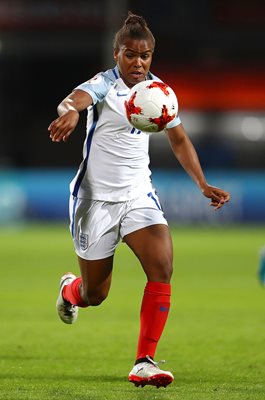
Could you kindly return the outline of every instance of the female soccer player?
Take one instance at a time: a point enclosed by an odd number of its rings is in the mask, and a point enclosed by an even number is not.
[[[144,19],[130,12],[121,29],[116,33],[114,41],[114,59],[117,65],[112,69],[99,73],[91,79],[75,88],[58,106],[59,117],[49,125],[50,136],[53,142],[67,141],[77,124],[81,110],[87,109],[87,132],[83,150],[83,160],[77,173],[70,186],[70,228],[81,272],[80,278],[68,272],[61,279],[57,308],[59,316],[64,323],[71,324],[77,319],[78,307],[97,306],[107,297],[111,283],[114,252],[121,238],[139,259],[147,279],[140,314],[140,330],[135,364],[129,374],[129,380],[137,386],[143,385],[167,386],[174,378],[171,372],[161,370],[154,360],[156,348],[165,326],[170,306],[172,263],[172,246],[170,232],[157,195],[151,183],[149,166],[148,145],[149,135],[143,132],[135,134],[126,118],[124,108],[124,100],[131,87],[146,79],[158,79],[149,71],[155,46],[155,40]],[[174,154],[183,167],[199,187],[204,196],[211,199],[211,205],[218,209],[229,201],[229,193],[207,184],[195,150],[186,134],[179,117],[167,125],[166,132]]]

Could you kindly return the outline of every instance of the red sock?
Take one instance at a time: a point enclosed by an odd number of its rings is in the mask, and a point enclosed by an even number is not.
[[[153,357],[155,353],[158,342],[162,334],[168,315],[170,304],[171,285],[158,282],[148,282],[146,285],[142,302],[140,317],[140,333],[138,342],[137,359],[146,357],[146,355]]]
[[[75,279],[69,284],[64,286],[62,294],[64,299],[65,300],[74,305],[81,307],[85,307],[89,306],[81,299],[79,288],[82,281],[81,277],[79,277]]]

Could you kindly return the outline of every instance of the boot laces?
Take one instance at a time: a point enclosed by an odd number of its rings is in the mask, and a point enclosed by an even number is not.
[[[146,355],[146,359],[153,365],[156,367],[158,367],[159,364],[163,364],[167,361],[163,360],[162,360],[155,362],[150,356]]]

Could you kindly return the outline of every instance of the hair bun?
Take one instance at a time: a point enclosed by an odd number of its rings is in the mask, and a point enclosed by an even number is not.
[[[140,24],[143,28],[148,26],[144,18],[130,12],[129,11],[127,19],[125,21],[125,25],[134,24]]]
[[[153,51],[155,47],[155,39],[146,22],[144,18],[133,13],[129,11],[127,17],[122,26],[116,33],[113,42],[113,47],[116,52],[120,49],[122,45],[124,45],[125,41],[129,39],[132,40],[143,40],[150,41],[149,43]]]

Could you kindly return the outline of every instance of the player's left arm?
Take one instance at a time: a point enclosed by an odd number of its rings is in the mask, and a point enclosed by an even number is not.
[[[200,189],[204,196],[211,199],[211,206],[215,207],[215,209],[219,209],[226,203],[230,200],[230,194],[222,189],[209,185],[206,181],[197,153],[184,128],[182,124],[180,124],[172,128],[167,128],[166,131],[171,147],[175,156],[185,170],[191,177]]]

